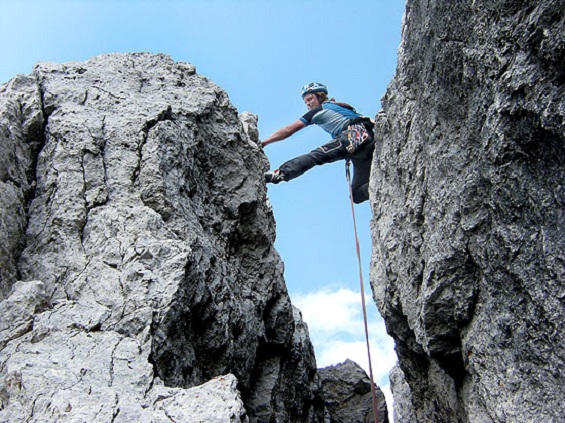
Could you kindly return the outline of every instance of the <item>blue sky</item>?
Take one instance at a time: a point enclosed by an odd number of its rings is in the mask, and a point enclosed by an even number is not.
[[[299,118],[306,110],[299,93],[304,84],[314,81],[326,83],[333,98],[352,104],[361,113],[373,118],[380,107],[380,100],[394,74],[404,6],[404,0],[295,0],[279,1],[253,0],[228,1],[214,0],[189,1],[171,0],[0,0],[0,85],[18,74],[30,74],[35,63],[41,61],[67,62],[85,60],[100,53],[144,51],[169,54],[174,60],[195,64],[198,73],[207,77],[225,89],[239,112],[248,111],[258,115],[261,139]],[[320,367],[351,358],[366,366],[360,305],[359,283],[350,207],[343,162],[314,168],[297,180],[269,187],[268,193],[277,221],[277,248],[285,263],[285,278],[293,302],[300,306],[310,329]],[[328,135],[318,127],[308,127],[287,140],[265,147],[273,169],[286,160],[308,151],[328,141]],[[374,364],[379,385],[386,387],[388,370],[394,363],[393,342],[387,338],[373,301],[369,301]],[[369,298],[370,226],[371,211],[367,202],[356,207],[366,291]]]

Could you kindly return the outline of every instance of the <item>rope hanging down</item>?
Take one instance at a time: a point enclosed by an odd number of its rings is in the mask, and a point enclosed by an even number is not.
[[[354,230],[355,240],[359,271],[360,279],[360,289],[363,313],[365,334],[368,359],[369,375],[370,376],[372,400],[375,423],[379,423],[378,407],[375,384],[374,382],[370,349],[367,313],[364,291],[364,285],[362,271],[360,246],[357,229],[353,198],[353,193],[350,172],[350,160],[346,160],[346,173],[349,189]]]

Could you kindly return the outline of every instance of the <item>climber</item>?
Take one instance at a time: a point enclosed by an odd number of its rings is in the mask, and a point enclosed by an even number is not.
[[[299,156],[284,163],[277,169],[264,175],[266,182],[276,184],[282,181],[289,181],[300,176],[310,169],[315,166],[342,160],[352,160],[354,167],[354,173],[352,185],[353,199],[354,203],[361,203],[369,199],[368,190],[371,164],[375,143],[372,129],[374,125],[370,119],[359,114],[348,104],[336,102],[328,97],[328,91],[325,85],[314,82],[302,87],[302,97],[309,111],[296,121],[276,131],[260,144],[264,147],[269,144],[286,139],[298,131],[312,124],[318,125],[333,137],[331,141],[306,154]]]

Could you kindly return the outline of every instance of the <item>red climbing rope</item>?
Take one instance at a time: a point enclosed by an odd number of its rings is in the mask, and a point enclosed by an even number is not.
[[[356,247],[359,271],[360,279],[360,285],[361,297],[364,321],[365,334],[368,359],[369,374],[370,378],[373,407],[373,411],[375,419],[375,423],[379,423],[378,408],[375,383],[373,377],[372,365],[370,349],[367,313],[364,291],[364,286],[361,261],[360,243],[359,243],[353,198],[353,193],[350,172],[350,160],[346,160],[346,175],[349,187],[349,191],[350,197],[352,214]]]

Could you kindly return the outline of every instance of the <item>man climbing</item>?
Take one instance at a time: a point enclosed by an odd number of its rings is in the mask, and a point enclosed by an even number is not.
[[[353,199],[354,203],[362,203],[369,198],[368,189],[371,164],[375,143],[372,129],[374,125],[370,119],[359,114],[348,104],[336,102],[328,97],[328,91],[325,85],[314,82],[302,87],[302,97],[309,111],[296,121],[278,130],[262,142],[263,147],[269,144],[286,139],[298,131],[312,124],[318,125],[333,137],[331,141],[306,154],[299,156],[284,163],[277,169],[265,174],[266,182],[276,184],[282,181],[289,181],[300,176],[310,169],[315,166],[333,162],[344,159],[353,161],[354,173],[352,185]]]

